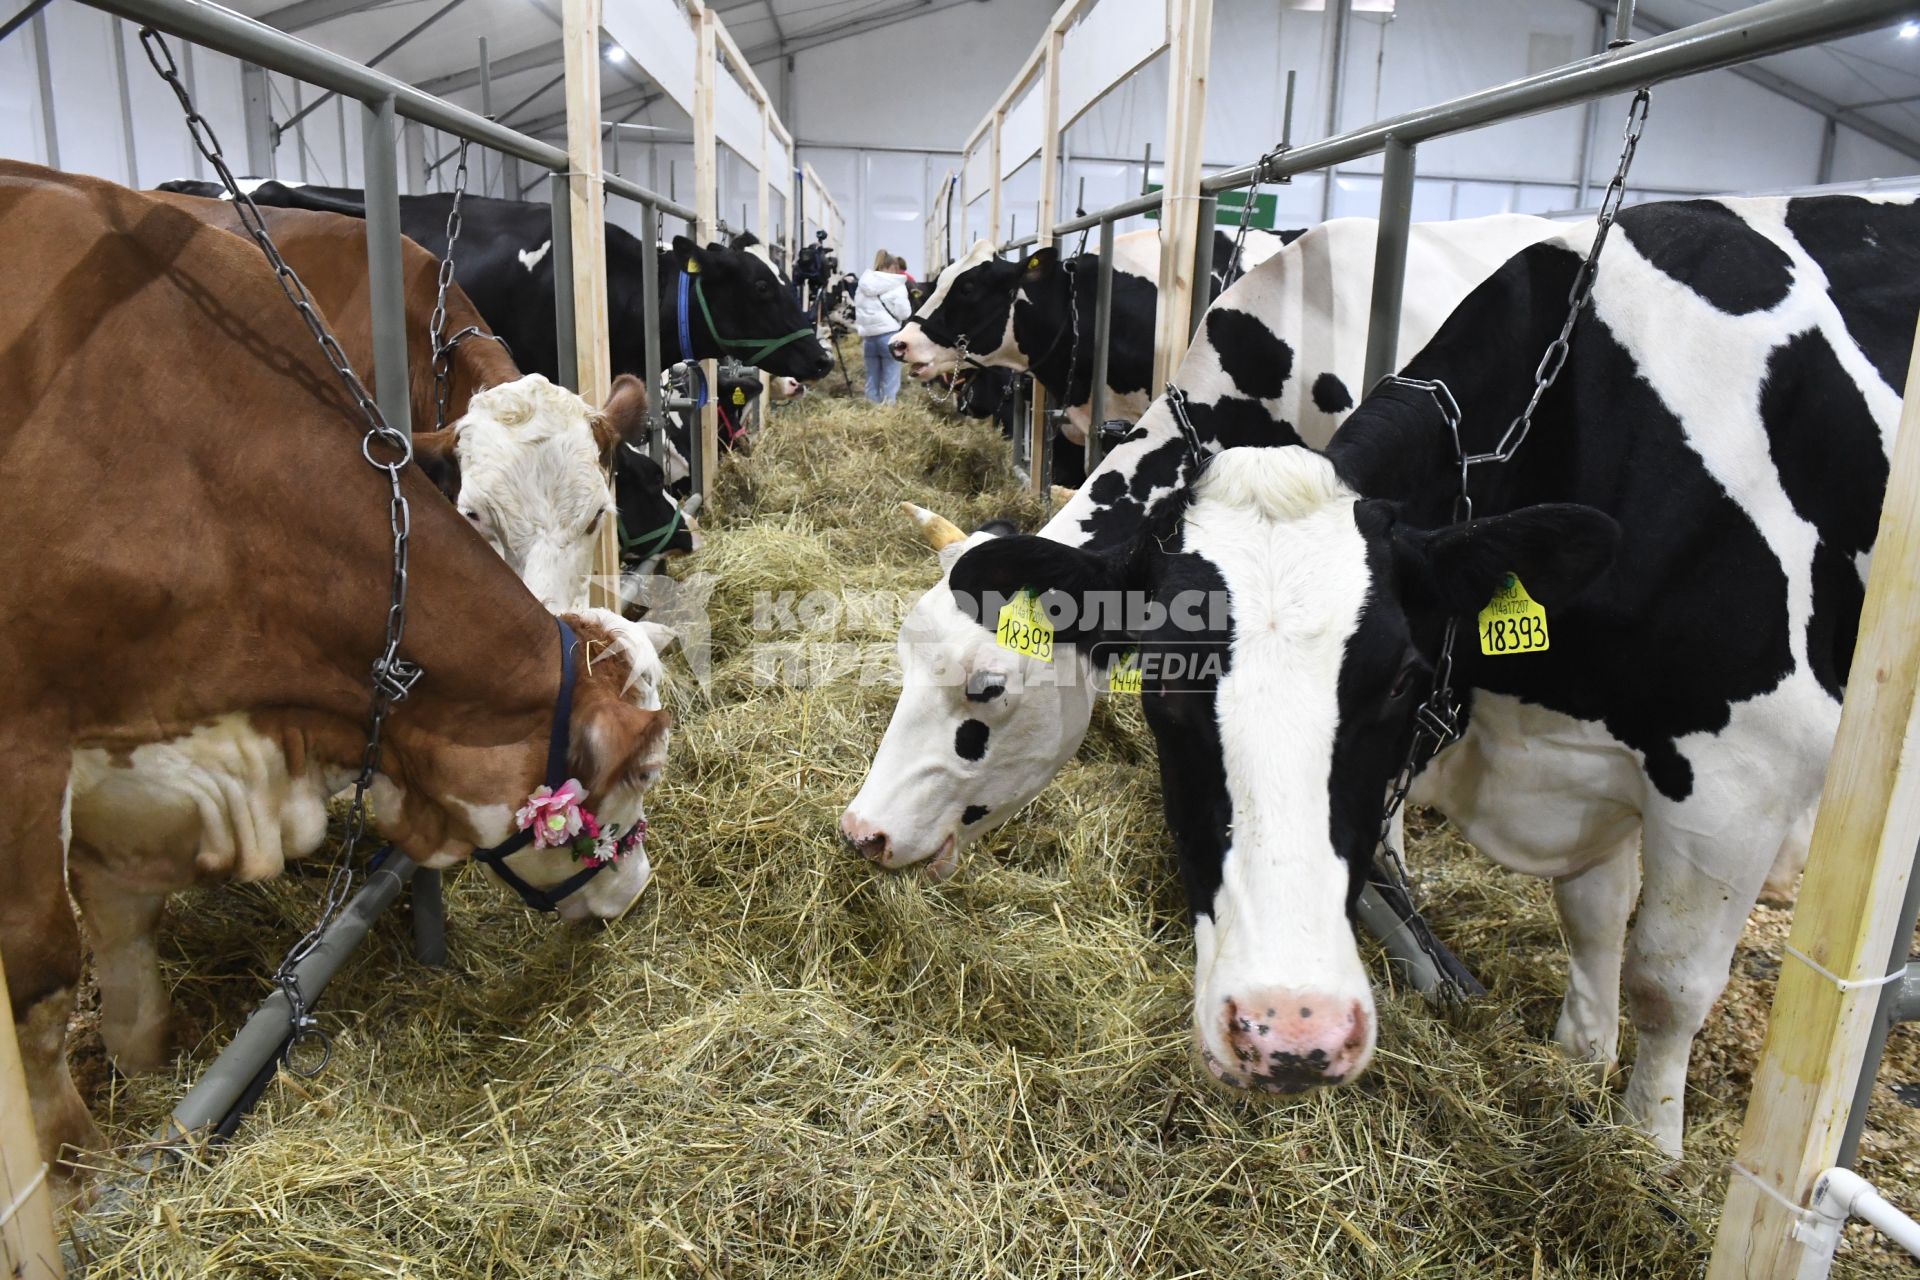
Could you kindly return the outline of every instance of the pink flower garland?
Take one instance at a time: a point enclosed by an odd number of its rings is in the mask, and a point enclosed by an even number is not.
[[[543,785],[536,789],[515,816],[518,830],[532,830],[535,848],[569,847],[575,858],[592,868],[615,864],[642,843],[648,824],[640,818],[623,835],[616,826],[604,832],[593,814],[581,806],[587,791],[577,779],[570,778],[557,789]]]

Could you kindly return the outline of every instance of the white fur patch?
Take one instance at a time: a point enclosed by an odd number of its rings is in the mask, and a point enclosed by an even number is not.
[[[521,264],[528,272],[532,272],[551,250],[552,243],[550,239],[541,244],[538,249],[530,251],[524,250],[518,252],[517,257]]]

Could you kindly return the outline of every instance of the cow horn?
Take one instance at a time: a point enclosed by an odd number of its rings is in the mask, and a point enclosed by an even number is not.
[[[916,522],[929,545],[937,551],[964,540],[966,535],[949,520],[927,509],[908,502],[902,502],[899,508]]]
[[[1058,485],[1052,485],[1051,490],[1052,500],[1056,506],[1063,506],[1070,502],[1076,495],[1076,490]]]

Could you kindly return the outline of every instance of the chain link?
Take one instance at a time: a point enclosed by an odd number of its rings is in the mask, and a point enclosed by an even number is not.
[[[172,90],[184,114],[195,147],[221,178],[244,229],[264,254],[281,289],[300,316],[362,415],[367,428],[359,447],[365,461],[388,478],[393,572],[381,654],[372,664],[368,740],[355,783],[340,854],[329,879],[322,911],[314,926],[287,953],[273,978],[289,1002],[291,1034],[284,1054],[289,1068],[303,1075],[317,1074],[331,1057],[331,1040],[316,1022],[301,991],[295,968],[317,947],[325,931],[345,904],[352,877],[352,858],[365,834],[367,819],[366,794],[379,767],[383,724],[393,706],[404,699],[422,674],[421,667],[398,656],[406,619],[410,509],[400,481],[413,456],[411,437],[389,425],[322,318],[302,280],[281,256],[253,199],[235,180],[210,123],[197,111],[166,40],[154,27],[143,27],[139,35],[150,64]],[[295,1054],[304,1043],[318,1046],[318,1057],[296,1061]]]
[[[446,250],[439,265],[436,300],[431,319],[429,332],[434,380],[434,425],[436,431],[445,426],[450,393],[451,353],[455,343],[443,342],[446,319],[446,297],[454,277],[455,250],[462,228],[462,205],[469,177],[468,159],[469,140],[461,138],[459,144],[452,200],[446,224]]]

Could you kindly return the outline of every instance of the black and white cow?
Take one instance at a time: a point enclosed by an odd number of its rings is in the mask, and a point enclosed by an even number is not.
[[[1621,980],[1640,1049],[1625,1101],[1665,1151],[1680,1153],[1689,1046],[1724,986],[1733,949],[1768,871],[1801,841],[1837,727],[1920,302],[1920,204],[1826,196],[1649,204],[1622,213],[1563,372],[1513,462],[1473,469],[1474,519],[1456,524],[1457,444],[1431,393],[1393,382],[1376,389],[1324,447],[1210,448],[1197,478],[1158,507],[1129,551],[1095,552],[1028,537],[991,540],[959,557],[950,581],[962,603],[1035,588],[1085,603],[1095,592],[1135,593],[1164,605],[1186,590],[1222,603],[1185,630],[1154,616],[1141,628],[1061,628],[1061,644],[1138,646],[1145,675],[1144,710],[1159,743],[1165,806],[1196,922],[1196,1045],[1214,1074],[1231,1084],[1287,1091],[1351,1079],[1366,1065],[1375,1037],[1372,995],[1347,922],[1374,847],[1384,786],[1399,761],[1448,619],[1462,623],[1454,680],[1471,701],[1469,731],[1422,775],[1413,798],[1440,807],[1478,848],[1509,868],[1552,879],[1572,956],[1556,1038],[1572,1055],[1612,1063],[1618,1048]],[[1462,409],[1460,448],[1489,452],[1523,407],[1595,228],[1589,224],[1523,250],[1466,299],[1404,374],[1446,383]],[[1548,644],[1522,653],[1483,653],[1480,614],[1515,577],[1546,611]],[[1170,683],[1155,660],[1199,648],[1217,662]]]
[[[866,778],[842,819],[842,832],[868,856],[886,868],[925,863],[939,872],[953,869],[965,845],[1001,824],[1042,790],[1078,749],[1106,683],[1105,670],[1075,650],[1051,663],[996,664],[999,653],[957,609],[943,576],[963,549],[984,540],[922,511],[921,528],[940,555],[942,578],[916,604],[901,628],[902,693]],[[1345,218],[1316,227],[1242,278],[1212,305],[1175,378],[1191,399],[1194,425],[1204,438],[1234,444],[1268,442],[1294,433],[1323,444],[1350,408],[1363,371],[1375,239],[1372,221]],[[1159,401],[1040,533],[1066,546],[1108,549],[1131,545],[1151,510],[1179,487],[1180,436],[1164,403]],[[1399,349],[1414,352],[1439,328],[1455,304],[1522,248],[1562,230],[1543,219],[1505,215],[1413,227]],[[1013,672],[994,698],[983,702],[947,677],[956,670]],[[993,745],[984,762],[955,754],[972,721],[990,725]]]
[[[1094,302],[1097,290],[1098,254],[1088,253],[1062,260],[1052,247],[1032,249],[1019,258],[1002,260],[984,239],[941,272],[889,348],[914,378],[924,381],[968,363],[1032,372],[1054,403],[1068,406],[1066,434],[1074,443],[1084,443],[1090,413]],[[1151,388],[1160,240],[1156,229],[1116,237],[1106,412],[1111,419],[1137,421],[1153,398]],[[1234,234],[1220,230],[1215,237],[1213,291],[1266,260],[1300,233],[1247,232],[1244,246],[1237,247]]]
[[[771,371],[812,382],[831,372],[832,360],[812,336],[812,325],[767,263],[748,253],[678,237],[658,250],[662,357],[666,360],[755,357],[759,347],[801,333],[756,359]],[[456,279],[493,330],[507,341],[520,369],[559,381],[550,209],[545,205],[468,194],[462,204],[463,229],[455,263]],[[610,224],[606,229],[609,334],[613,372],[644,376],[643,242]],[[361,190],[263,181],[249,191],[255,203],[365,216]],[[438,257],[445,253],[450,193],[400,197],[402,232]],[[161,190],[216,198],[225,192],[214,182],[181,181],[162,184]],[[683,308],[680,288],[683,269],[691,268],[698,291],[689,287]]]

